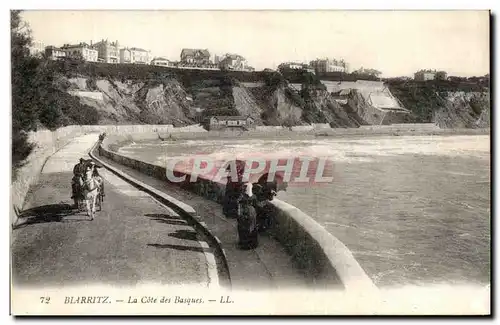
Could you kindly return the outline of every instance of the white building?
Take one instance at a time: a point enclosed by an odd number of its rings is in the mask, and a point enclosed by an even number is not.
[[[33,42],[29,48],[30,55],[32,56],[36,56],[40,54],[45,52],[45,44],[41,42]]]
[[[291,62],[284,62],[286,63],[282,63],[278,66],[278,70],[283,73],[284,71],[291,70],[301,70],[309,72],[314,74],[315,72],[314,68],[309,65],[305,63]]]
[[[340,72],[348,73],[348,65],[344,60],[340,60],[332,59],[324,58],[326,59],[317,59],[313,61],[310,62],[310,65],[314,68],[317,73]]]
[[[79,56],[83,58],[83,60],[91,62],[97,62],[98,60],[98,50],[95,49],[86,43],[83,42],[75,45],[72,45],[66,44],[60,49],[66,52],[66,57],[75,57]]]
[[[120,63],[146,64],[149,64],[151,60],[150,57],[150,51],[144,49],[133,47],[131,48],[124,48],[120,50]]]
[[[95,43],[92,47],[98,51],[98,58],[100,62],[111,63],[119,63],[119,46],[120,46],[117,40],[115,42],[111,42],[106,39],[105,41],[104,39],[99,42]]]
[[[224,69],[233,70],[237,70],[242,71],[246,70],[246,69],[248,65],[246,59],[240,55],[236,54],[226,54],[222,59],[218,58],[219,60],[218,65],[219,63],[220,68]]]
[[[45,53],[46,57],[52,60],[57,60],[66,58],[66,54],[68,54],[63,49],[52,46],[47,46],[45,49]]]
[[[151,61],[151,65],[169,67],[175,67],[175,63],[174,62],[162,57],[156,57]]]

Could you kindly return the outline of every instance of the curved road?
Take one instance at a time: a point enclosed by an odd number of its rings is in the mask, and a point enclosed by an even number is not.
[[[12,236],[12,281],[18,286],[61,286],[66,285],[110,283],[129,285],[148,283],[177,284],[198,284],[205,287],[217,281],[209,273],[210,250],[193,229],[173,211],[103,168],[99,169],[105,180],[106,197],[102,209],[93,221],[88,221],[84,212],[73,210],[70,205],[72,168],[80,157],[88,157],[87,153],[97,138],[97,134],[89,134],[76,139],[49,159],[43,169],[38,182],[28,193],[22,217],[26,217],[27,222],[15,229]]]

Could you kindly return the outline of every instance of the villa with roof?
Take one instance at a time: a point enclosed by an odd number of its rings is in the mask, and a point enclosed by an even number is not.
[[[151,60],[150,57],[150,51],[141,48],[133,47],[129,48],[128,47],[120,49],[120,63],[146,64],[149,64]]]

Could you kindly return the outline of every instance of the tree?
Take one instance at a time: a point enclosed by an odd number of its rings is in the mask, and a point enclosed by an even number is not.
[[[34,145],[28,142],[27,131],[36,130],[37,114],[37,110],[33,102],[32,82],[36,74],[37,66],[37,61],[29,56],[29,47],[32,41],[29,27],[26,23],[22,21],[19,10],[13,10],[11,13],[11,66],[12,100],[12,154],[13,178],[15,178],[17,169],[31,152]]]

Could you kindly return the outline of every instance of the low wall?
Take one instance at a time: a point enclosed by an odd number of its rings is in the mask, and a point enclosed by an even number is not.
[[[68,143],[74,138],[81,135],[94,132],[99,133],[105,132],[109,135],[115,135],[134,134],[137,138],[154,139],[158,137],[157,133],[195,133],[208,132],[199,125],[193,125],[176,128],[171,125],[73,125],[60,128],[54,131],[46,130],[42,130],[28,133],[28,141],[36,145],[34,150],[26,160],[25,165],[18,169],[16,179],[11,184],[11,224],[17,223],[17,213],[14,211],[23,209],[25,199],[30,187],[36,183],[43,167],[47,159],[57,151]]]
[[[36,132],[28,132],[28,141],[34,144],[35,147],[23,166],[17,170],[16,180],[11,183],[10,191],[11,197],[11,213],[10,217],[11,225],[16,225],[18,221],[18,216],[16,211],[22,211],[25,203],[26,196],[31,186],[37,182],[40,174],[47,159],[60,149],[69,143],[76,137],[83,134],[80,128],[69,126],[53,131],[44,130]]]
[[[305,132],[314,130],[314,126],[312,125],[307,125],[303,126],[292,126],[292,131],[299,132]]]
[[[312,124],[312,125],[314,129],[327,129],[331,128],[330,124],[328,123],[316,123]]]
[[[275,224],[271,231],[287,250],[294,260],[297,266],[310,276],[312,280],[317,286],[327,288],[343,288],[347,290],[356,290],[363,291],[376,289],[374,285],[347,248],[337,239],[310,217],[295,207],[276,199],[269,203],[270,212]],[[170,183],[167,177],[165,167],[158,166],[120,155],[110,150],[104,149],[112,145],[111,140],[105,141],[98,148],[99,155],[110,159],[118,163],[135,169],[145,174]],[[176,177],[186,176],[186,181],[174,184],[215,202],[222,203],[226,185],[198,177],[198,182],[189,182],[190,175],[174,171],[173,173]]]
[[[409,123],[407,124],[402,124],[380,125],[370,125],[360,126],[360,129],[374,131],[380,130],[381,131],[435,131],[440,129],[436,124],[432,123]]]

